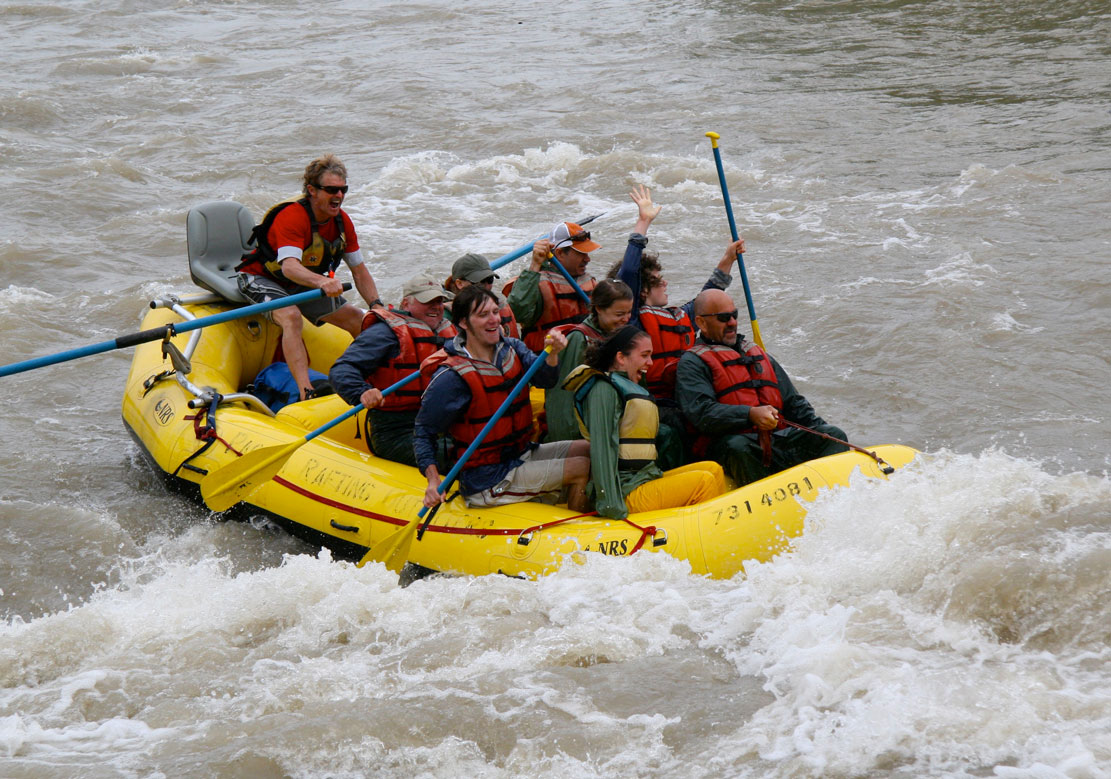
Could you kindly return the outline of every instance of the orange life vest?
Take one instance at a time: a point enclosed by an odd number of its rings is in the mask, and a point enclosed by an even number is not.
[[[419,369],[423,360],[441,348],[445,340],[456,336],[456,330],[449,320],[443,319],[434,331],[425,321],[398,312],[371,309],[363,319],[362,327],[363,331],[378,321],[386,322],[398,340],[400,353],[367,376],[366,380],[380,390],[388,387]],[[415,411],[419,409],[421,396],[427,385],[426,377],[422,377],[400,388],[384,398],[377,410],[390,411]]]
[[[458,459],[479,434],[519,381],[525,370],[514,349],[510,346],[505,362],[500,369],[491,363],[461,355],[449,354],[441,349],[424,360],[421,365],[421,382],[427,384],[440,366],[445,365],[463,378],[471,392],[471,401],[466,408],[463,417],[452,424],[448,431],[455,443],[454,458]],[[533,425],[533,416],[529,392],[522,391],[486,436],[464,465],[464,469],[506,462],[519,457],[530,448]]]
[[[700,341],[689,349],[710,368],[713,386],[718,402],[726,404],[751,406],[770,405],[782,411],[782,399],[774,369],[766,353],[758,345],[746,341],[741,344],[744,354],[731,347],[719,344],[710,344]],[[786,428],[781,419],[776,429]],[[749,432],[753,428],[746,428],[736,432]]]
[[[499,311],[502,332],[505,337],[520,339],[520,330],[514,314],[507,302]]]
[[[647,371],[646,380],[649,391],[657,398],[674,398],[677,365],[682,353],[695,343],[694,328],[688,315],[684,309],[675,307],[642,306],[639,310],[640,327],[652,338],[652,364]]]
[[[560,325],[580,323],[588,314],[589,308],[572,285],[558,271],[543,269],[539,272],[539,280],[538,284],[543,304],[541,315],[534,325],[522,329],[522,337],[526,345],[534,352],[538,352],[544,348],[544,338],[549,330]],[[592,277],[580,284],[581,289],[589,296],[596,285],[596,280]],[[507,295],[517,281],[516,279],[507,284],[504,291]]]

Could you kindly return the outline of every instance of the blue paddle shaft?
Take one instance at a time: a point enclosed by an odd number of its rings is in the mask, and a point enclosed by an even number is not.
[[[536,241],[550,237],[550,234],[546,234],[539,237],[532,242],[521,246],[514,250],[491,262],[491,268],[496,270],[531,252],[534,246]],[[593,216],[582,219],[577,223],[581,226],[588,224],[603,215],[605,212]]]
[[[507,411],[509,407],[538,370],[549,354],[549,349],[545,348],[533,363],[526,371],[517,384],[465,451],[458,461],[449,471],[436,489],[441,495],[450,487],[469,458],[482,442],[493,427]],[[426,505],[418,512],[418,518],[423,518],[429,509]]]
[[[586,305],[589,307],[591,302],[589,297],[581,287],[577,283],[553,254],[549,260],[574,289]]]
[[[713,151],[718,175],[732,238],[735,243],[739,238],[732,208],[719,148],[715,144]],[[737,252],[737,263],[743,286],[750,321],[756,320],[753,302],[743,258],[743,253]]]
[[[310,300],[324,295],[322,290],[310,290],[305,292],[196,319],[124,335],[108,341],[15,363],[0,367],[0,377],[14,374],[91,355],[160,340],[170,336],[272,310]],[[350,289],[352,285],[344,283],[345,290]]]
[[[533,249],[535,242],[533,242],[517,249],[491,263],[491,269],[495,270],[515,260],[528,253]],[[590,298],[570,275],[558,260],[553,256],[548,259],[564,277],[576,291],[585,303],[590,304]],[[539,240],[548,236],[542,236]]]
[[[309,441],[325,432],[349,418],[362,411],[365,407],[361,402],[339,416],[331,420],[308,434],[304,438],[305,442]],[[420,371],[418,370],[401,379],[380,392],[384,398],[391,394],[401,387],[416,379],[420,375]]]

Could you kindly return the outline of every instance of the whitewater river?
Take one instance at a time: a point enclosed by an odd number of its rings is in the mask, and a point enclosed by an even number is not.
[[[904,442],[926,453],[892,480],[823,495],[794,549],[729,581],[705,580],[664,554],[592,559],[536,583],[499,577],[423,581],[403,590],[381,565],[355,569],[266,526],[223,522],[165,487],[120,423],[120,399],[131,353],[120,350],[0,379],[0,777],[1019,777],[1111,778],[1111,363],[1111,84],[1111,6],[1094,0],[747,2],[741,0],[395,3],[342,0],[0,0],[0,364],[74,348],[135,331],[149,299],[192,290],[185,258],[185,212],[205,200],[237,199],[256,213],[296,190],[306,162],[333,151],[349,166],[348,208],[385,299],[397,301],[402,281],[421,267],[444,273],[464,250],[499,256],[563,220],[606,211],[593,226],[599,275],[620,256],[636,212],[626,193],[643,183],[665,207],[650,232],[678,301],[696,293],[730,239],[707,131],[718,131],[763,339],[818,410],[860,443]]]

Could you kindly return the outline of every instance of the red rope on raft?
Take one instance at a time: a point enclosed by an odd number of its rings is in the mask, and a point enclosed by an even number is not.
[[[534,533],[569,521],[585,517],[597,516],[598,512],[594,511],[555,520],[530,527],[518,532],[519,536],[530,535]],[[642,548],[646,539],[650,536],[654,537],[658,529],[654,526],[641,526],[626,518],[618,518],[618,520],[627,524],[640,531],[641,534],[637,542],[628,554],[630,557]]]

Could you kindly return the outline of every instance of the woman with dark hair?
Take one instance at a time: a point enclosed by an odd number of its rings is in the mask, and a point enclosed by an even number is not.
[[[611,269],[610,277],[627,279],[636,301],[629,321],[651,335],[653,345],[653,365],[646,377],[646,385],[664,408],[674,409],[676,367],[682,352],[693,345],[697,335],[693,312],[693,299],[681,306],[669,305],[668,280],[664,278],[658,252],[647,248],[647,230],[663,207],[653,203],[650,190],[640,185],[629,194],[638,207],[638,220],[630,237],[623,260]],[[739,252],[744,251],[744,240],[739,240],[729,245],[702,289],[728,289],[732,279],[730,272]],[[665,412],[665,420],[673,427],[681,431],[677,416]]]
[[[546,392],[545,403],[548,431],[545,441],[576,440],[582,438],[573,416],[573,400],[570,393],[559,389],[569,374],[583,362],[583,357],[589,344],[603,340],[609,335],[628,323],[633,306],[633,293],[629,286],[621,281],[606,279],[596,285],[591,296],[590,314],[583,322],[565,329],[564,333],[567,339],[567,346],[560,355],[559,380],[556,387]]]
[[[572,395],[576,420],[590,444],[592,484],[596,509],[600,515],[624,519],[628,514],[697,504],[725,491],[723,468],[716,462],[698,462],[664,472],[657,465],[656,438],[658,426],[658,410],[652,396],[639,383],[652,363],[652,340],[638,328],[626,324],[602,342],[596,342],[587,350],[586,363],[574,370],[562,386]]]

